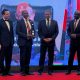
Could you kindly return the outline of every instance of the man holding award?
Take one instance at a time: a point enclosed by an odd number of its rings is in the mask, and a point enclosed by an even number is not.
[[[33,33],[35,33],[34,28],[34,24],[33,23],[29,18],[29,16],[27,10],[23,10],[22,13],[23,18],[21,20],[17,21],[16,34],[17,32],[18,38],[18,43],[20,50],[20,61],[21,73],[23,76],[28,75],[30,75],[29,70],[29,65],[31,56],[32,44],[33,43],[32,40],[33,39],[35,34]]]

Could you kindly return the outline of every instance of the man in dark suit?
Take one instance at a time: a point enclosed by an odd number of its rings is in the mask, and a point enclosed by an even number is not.
[[[23,10],[22,13],[23,18],[17,22],[16,32],[18,36],[18,43],[20,50],[20,61],[21,73],[23,76],[28,75],[30,75],[29,70],[29,66],[31,55],[32,45],[33,41],[32,41],[34,37],[35,34],[33,20],[32,22],[29,18],[28,12],[25,10]]]
[[[78,74],[80,74],[80,68],[79,70],[80,66],[80,12],[79,11],[75,11],[74,15],[74,19],[70,21],[67,32],[68,32],[68,34],[70,37],[70,52],[68,64],[68,70],[66,74],[70,74],[71,72],[72,67],[75,54],[77,51],[78,65],[78,69],[77,67],[78,71]]]
[[[7,9],[3,9],[2,14],[2,19],[0,19],[0,45],[1,49],[0,58],[0,66],[2,74],[3,75],[10,75],[9,70],[10,70],[10,66],[12,57],[12,50],[14,41],[13,30],[13,24],[11,20],[9,19],[10,15],[10,13]],[[4,59],[5,61],[5,66],[4,63]]]
[[[38,33],[41,40],[40,51],[40,58],[39,65],[40,69],[39,70],[39,74],[42,74],[44,65],[45,57],[47,49],[48,51],[48,74],[51,75],[52,73],[52,69],[54,56],[54,52],[55,40],[58,34],[58,25],[56,21],[51,19],[51,12],[47,10],[46,12],[45,10],[45,19],[40,21],[39,24],[38,29]]]
[[[2,74],[1,67],[0,69],[0,74]],[[1,44],[0,46],[0,55],[1,53]]]

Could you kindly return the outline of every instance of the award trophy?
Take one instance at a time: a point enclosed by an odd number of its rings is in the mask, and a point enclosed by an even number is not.
[[[30,29],[27,34],[27,39],[32,39],[34,36],[34,31],[31,29]]]

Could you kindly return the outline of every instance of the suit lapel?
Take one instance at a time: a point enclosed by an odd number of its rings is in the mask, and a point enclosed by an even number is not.
[[[29,20],[30,26],[31,24],[31,30],[32,28],[32,24],[31,20]]]
[[[80,21],[79,21],[75,30],[79,29],[80,26],[79,25]]]
[[[25,27],[23,28],[25,31],[27,35],[27,29],[24,19],[22,19],[21,22],[22,23],[22,27]]]
[[[11,27],[12,25],[10,21],[9,20],[10,29],[9,33],[11,31]],[[9,29],[8,28],[8,30],[9,30]]]
[[[76,28],[74,26],[74,31],[78,29],[80,21],[79,19],[79,21]]]
[[[46,24],[46,20],[43,21],[44,27],[46,30],[47,32],[48,30],[48,26]]]
[[[23,18],[22,21],[23,25],[26,29],[27,30],[26,24]],[[32,29],[32,25],[30,19],[29,21],[31,25],[31,29]]]
[[[71,32],[74,32],[75,31],[74,26],[74,19],[71,24]]]
[[[22,19],[21,22],[22,22],[22,26],[23,26],[26,33],[27,35],[27,29],[24,19]],[[32,24],[30,20],[29,21],[31,25],[31,30],[32,28]]]
[[[27,29],[26,26],[24,19],[21,20],[23,26]]]
[[[2,25],[5,25],[2,27],[5,27],[9,33],[11,31],[11,25],[9,20],[10,27],[10,31],[9,30],[7,26],[7,25],[3,19],[2,20]]]

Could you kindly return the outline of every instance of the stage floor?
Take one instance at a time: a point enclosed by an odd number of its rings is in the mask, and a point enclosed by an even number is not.
[[[76,72],[72,72],[70,75],[66,75],[65,72],[56,72],[51,75],[46,74],[48,73],[43,73],[42,75],[38,75],[37,71],[35,74],[34,72],[34,75],[25,76],[21,76],[19,73],[15,73],[14,76],[0,76],[0,80],[80,80],[80,75],[76,75],[78,74]]]

